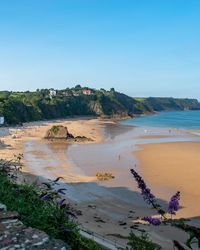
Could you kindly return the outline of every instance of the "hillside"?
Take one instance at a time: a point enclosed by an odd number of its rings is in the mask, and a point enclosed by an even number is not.
[[[6,124],[20,124],[24,122],[37,121],[35,120],[47,119],[64,118],[70,116],[77,116],[79,115],[84,116],[88,115],[112,117],[124,117],[131,116],[159,111],[186,110],[200,109],[200,103],[195,99],[159,98],[133,98],[121,93],[117,92],[113,89],[109,91],[103,90],[105,89],[98,90],[82,87],[78,85],[74,88],[61,90],[43,89],[32,92],[16,92],[0,91],[0,115],[5,117]]]

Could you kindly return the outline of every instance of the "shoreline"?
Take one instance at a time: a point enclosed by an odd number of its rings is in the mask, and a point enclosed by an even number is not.
[[[103,122],[95,118],[91,117],[90,118],[86,117],[79,118],[45,121],[26,123],[21,127],[7,127],[5,133],[0,138],[7,146],[0,149],[1,154],[1,158],[8,160],[13,159],[14,155],[23,154],[25,149],[25,144],[30,141],[37,142],[37,143],[46,145],[51,144],[51,141],[44,139],[47,130],[54,125],[60,125],[67,126],[70,132],[71,133],[76,136],[85,136],[92,139],[89,143],[88,141],[82,142],[76,142],[76,144],[99,143],[103,140],[102,132],[102,128],[103,124],[108,121]],[[55,143],[69,145],[75,142],[70,142],[64,141],[60,142],[58,141]],[[28,169],[24,166],[23,171],[28,171]],[[3,132],[6,128],[0,128]],[[25,160],[23,160],[23,164],[27,164]]]
[[[132,177],[129,172],[131,167],[136,163],[136,159],[133,159],[133,151],[137,153],[139,148],[151,142],[155,143],[164,143],[165,141],[184,140],[188,140],[197,137],[181,131],[172,130],[170,134],[167,129],[148,128],[148,133],[145,132],[144,128],[122,125],[109,121],[95,119],[85,120],[81,120],[67,120],[63,123],[68,127],[70,132],[79,135],[93,136],[94,142],[68,144],[63,142],[59,143],[49,143],[41,138],[44,133],[51,125],[55,125],[55,122],[49,122],[35,126],[28,126],[24,129],[20,130],[13,130],[14,135],[18,136],[14,140],[11,135],[4,139],[6,143],[13,142],[12,147],[8,150],[7,157],[12,155],[23,149],[25,156],[30,155],[32,159],[25,158],[25,165],[29,160],[29,169],[25,168],[22,170],[27,172],[28,183],[38,179],[38,175],[46,179],[60,176],[64,176],[65,180],[61,181],[59,186],[67,189],[65,198],[77,209],[81,210],[82,214],[78,219],[78,224],[82,227],[95,232],[109,239],[116,241],[120,244],[125,244],[127,240],[114,236],[116,231],[125,238],[130,232],[132,226],[135,226],[134,232],[139,235],[141,230],[146,230],[152,239],[152,240],[165,247],[165,249],[172,249],[172,241],[175,234],[177,239],[181,242],[187,241],[187,233],[175,228],[162,226],[158,228],[137,224],[138,217],[152,214],[153,212],[143,200],[140,195]],[[95,175],[99,168],[104,171],[113,171],[116,178],[110,181],[104,182],[97,181]],[[33,164],[30,170],[30,160]],[[20,149],[20,144],[24,145]],[[165,200],[160,201],[165,204]],[[120,161],[118,158],[120,152]]]

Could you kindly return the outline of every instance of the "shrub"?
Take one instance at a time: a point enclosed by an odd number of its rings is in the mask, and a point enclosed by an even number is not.
[[[25,225],[39,229],[47,233],[50,237],[60,239],[66,242],[72,249],[97,250],[101,250],[102,248],[91,240],[85,239],[80,235],[78,227],[75,222],[73,218],[70,214],[74,215],[68,211],[66,205],[60,203],[56,203],[53,199],[45,199],[45,195],[44,190],[39,189],[36,185],[20,185],[12,182],[5,172],[0,171],[0,201],[6,205],[8,209],[16,211],[20,214],[21,220]],[[46,193],[50,196],[47,189]],[[52,195],[56,195],[56,193],[52,193]]]
[[[144,234],[144,232],[141,236],[137,236],[132,232],[131,232],[129,237],[129,241],[127,245],[131,248],[128,249],[135,250],[158,250],[162,248],[158,245],[154,243],[148,238],[147,234]]]

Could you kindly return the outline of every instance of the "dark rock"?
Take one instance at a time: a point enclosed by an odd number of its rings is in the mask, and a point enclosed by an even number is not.
[[[99,218],[100,219],[95,219],[96,222],[106,223],[103,219]]]
[[[135,217],[131,216],[128,216],[129,219],[133,219]]]
[[[94,141],[92,139],[84,136],[77,136],[73,139],[77,142],[81,142],[88,141]]]
[[[80,210],[76,210],[76,215],[79,216],[83,215],[82,211]]]
[[[89,203],[88,207],[94,209],[96,209],[96,205],[90,204]]]
[[[66,140],[74,142],[78,142],[93,141],[91,138],[88,138],[84,136],[76,136],[76,137],[70,133],[69,132],[67,128],[67,127],[60,125],[54,125],[46,132],[45,139],[54,140]]]
[[[128,225],[127,224],[127,223],[123,221],[119,221],[119,225],[122,226]]]
[[[130,228],[133,229],[138,229],[139,226],[137,225],[131,225]]]
[[[69,132],[67,128],[67,127],[60,125],[55,125],[51,127],[47,132],[45,136],[45,139],[66,139],[64,140],[69,139],[74,139],[74,136],[71,134]]]
[[[98,216],[94,216],[95,221],[97,222],[106,223],[102,218]]]

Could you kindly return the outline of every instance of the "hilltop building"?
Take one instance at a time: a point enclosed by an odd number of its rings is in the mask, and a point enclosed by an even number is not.
[[[52,96],[53,97],[57,95],[57,91],[53,89],[50,89],[49,92],[49,96],[52,100]]]
[[[93,93],[91,89],[84,89],[83,92],[84,95],[91,95]]]

